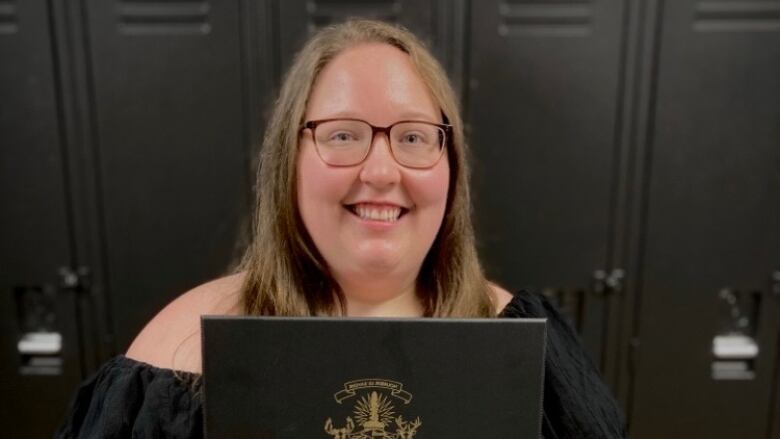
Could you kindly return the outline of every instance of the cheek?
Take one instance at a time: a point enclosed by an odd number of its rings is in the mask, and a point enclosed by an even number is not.
[[[310,212],[315,209],[321,209],[339,199],[342,194],[344,183],[338,174],[326,168],[317,155],[313,146],[304,144],[301,148],[297,166],[297,190],[298,202],[301,212]]]
[[[427,208],[432,214],[443,215],[446,205],[447,197],[449,189],[450,170],[446,155],[433,169],[418,177],[409,179],[409,191],[413,198],[414,203],[418,206]]]
[[[413,233],[409,235],[413,242],[413,250],[417,256],[409,259],[421,261],[429,251],[432,244],[440,230],[446,208],[449,188],[449,167],[445,159],[427,173],[408,180],[408,188],[419,214],[410,217]]]
[[[298,201],[298,208],[305,227],[317,246],[322,247],[333,237],[333,232],[344,217],[345,212],[341,204],[347,194],[354,179],[347,168],[336,170],[329,168],[322,162],[313,146],[304,142],[301,147],[297,164],[296,188]]]
[[[312,238],[316,241],[319,235],[319,229],[322,225],[322,221],[315,221],[316,213],[322,211],[324,198],[327,191],[325,187],[327,182],[325,175],[314,160],[318,160],[318,157],[310,155],[312,152],[316,154],[312,149],[302,145],[299,154],[297,166],[296,188],[298,201],[298,208],[302,219],[307,230]]]

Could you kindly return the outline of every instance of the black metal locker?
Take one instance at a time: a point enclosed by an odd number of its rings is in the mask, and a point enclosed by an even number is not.
[[[252,99],[243,92],[241,2],[145,2],[92,0],[84,3],[93,100],[92,107],[97,161],[94,168],[100,188],[101,219],[105,253],[106,289],[118,351],[123,352],[145,323],[171,299],[202,281],[221,275],[236,254],[239,221],[248,214],[250,187],[250,149],[247,144],[245,108]]]
[[[611,203],[614,182],[616,117],[619,99],[620,56],[623,16],[623,1],[544,2],[534,1],[471,2],[470,87],[468,93],[468,115],[474,174],[474,201],[480,250],[488,274],[511,289],[530,285],[562,297],[597,363],[601,358],[607,308],[603,300],[596,299],[594,284],[614,274],[609,266]]]
[[[778,286],[772,276],[780,264],[780,47],[780,27],[776,2],[687,1],[662,2],[658,55],[655,111],[650,150],[645,235],[640,290],[639,340],[631,415],[632,436],[636,438],[716,437],[721,438],[769,438],[772,392],[776,391],[780,294],[770,292]]]
[[[278,61],[275,70],[278,77],[284,74],[289,67],[295,54],[312,33],[322,27],[351,18],[361,18],[376,19],[404,26],[427,44],[429,48],[450,73],[454,85],[457,89],[461,82],[463,56],[462,47],[464,37],[465,13],[464,0],[448,1],[425,0],[421,1],[395,0],[377,0],[366,2],[343,0],[291,0],[274,2],[278,19],[275,30],[278,41]]]
[[[76,293],[63,286],[64,277],[76,262],[73,252],[69,207],[70,190],[65,168],[66,154],[61,138],[60,107],[57,96],[57,66],[52,48],[52,35],[48,23],[50,11],[45,0],[0,3],[0,134],[0,282],[0,424],[6,437],[49,437],[62,416],[73,389],[82,378],[82,353],[76,307]]]
[[[106,354],[122,352],[145,322],[167,302],[194,284],[219,275],[238,252],[236,238],[249,210],[255,147],[274,92],[293,55],[314,28],[353,16],[380,18],[405,25],[430,44],[463,96],[473,158],[475,211],[481,256],[490,277],[512,289],[531,284],[561,298],[596,360],[615,367],[605,355],[606,337],[629,339],[633,315],[638,321],[635,355],[628,355],[621,394],[629,398],[632,437],[776,437],[780,429],[780,371],[777,364],[780,311],[780,32],[776,2],[618,0],[390,1],[222,1],[0,1],[0,198],[0,340],[0,423],[16,437],[48,437],[77,384]],[[19,340],[38,324],[62,335],[61,359],[19,355]],[[754,359],[722,359],[713,354],[714,337],[727,333],[747,335],[759,349]],[[620,290],[622,262],[632,261],[629,292],[602,300],[600,295]],[[77,268],[91,263],[96,283],[87,291]],[[615,336],[618,311],[626,311],[621,336]],[[640,15],[660,8],[657,22]],[[634,59],[633,43],[647,50]],[[633,27],[646,18],[648,29]]]

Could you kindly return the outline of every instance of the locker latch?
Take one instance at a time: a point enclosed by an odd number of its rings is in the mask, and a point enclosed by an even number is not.
[[[711,367],[712,378],[718,380],[738,380],[753,379],[755,375],[755,361],[759,353],[759,347],[755,339],[758,313],[761,301],[761,294],[756,291],[739,291],[728,288],[722,288],[718,294],[720,313],[720,326],[717,333],[712,342],[712,349],[713,359]]]
[[[620,293],[623,289],[623,280],[625,276],[625,271],[620,268],[616,268],[607,273],[606,270],[598,269],[593,272],[593,281],[592,290],[595,295],[600,296],[605,296],[614,293]]]

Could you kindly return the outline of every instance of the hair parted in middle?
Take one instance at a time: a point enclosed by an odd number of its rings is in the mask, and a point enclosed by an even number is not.
[[[312,87],[324,66],[345,49],[366,43],[379,43],[391,45],[406,53],[440,109],[445,121],[453,126],[453,135],[447,146],[450,171],[448,198],[441,227],[421,266],[417,281],[417,293],[427,316],[442,317],[489,317],[494,315],[493,298],[478,259],[472,223],[466,146],[456,96],[443,69],[422,43],[412,33],[401,27],[371,20],[352,20],[319,30],[297,55],[283,83],[264,137],[257,178],[256,201],[252,240],[239,266],[246,274],[241,290],[242,310],[246,315],[281,315],[285,316],[346,315],[346,302],[341,289],[330,273],[326,263],[307,232],[298,210],[296,183],[297,158],[301,131]]]

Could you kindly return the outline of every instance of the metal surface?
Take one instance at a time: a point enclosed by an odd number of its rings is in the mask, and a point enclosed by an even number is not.
[[[239,4],[235,2],[210,2],[192,10],[190,3],[172,3],[164,8],[152,3],[88,1],[85,8],[88,37],[97,160],[94,171],[99,177],[107,276],[105,288],[110,299],[117,348],[123,352],[145,323],[173,298],[202,281],[221,274],[233,256],[239,218],[247,211],[249,159],[244,140]]]
[[[780,148],[780,33],[764,28],[772,9],[747,11],[725,2],[676,1],[663,3],[651,169],[647,201],[645,246],[641,290],[640,340],[633,407],[631,414],[633,438],[682,437],[768,437],[769,410],[777,359],[778,301],[768,294],[768,278],[780,259],[779,178]],[[755,336],[760,352],[755,362],[755,379],[738,381],[711,379],[712,341],[719,329],[718,292],[725,288],[764,293]],[[719,9],[717,18],[702,10]]]
[[[319,28],[351,18],[372,18],[402,25],[412,31],[428,45],[441,62],[459,77],[460,69],[455,66],[462,66],[462,51],[455,51],[462,48],[462,17],[460,13],[463,9],[463,1],[448,2],[434,1],[383,0],[371,2],[347,1],[315,1],[293,0],[277,2],[278,9],[279,63],[276,67],[278,76],[282,77],[289,67],[295,54],[311,34]]]
[[[582,2],[574,5],[492,2],[472,2],[471,23],[470,80],[468,118],[470,125],[474,175],[474,201],[480,249],[488,275],[511,289],[529,285],[556,293],[590,295],[591,273],[598,269],[609,270],[608,250],[615,157],[615,134],[619,84],[622,19],[622,3],[618,1]],[[586,300],[581,323],[582,335],[595,360],[600,363],[606,308],[603,300]]]
[[[44,1],[10,2],[6,7],[6,18],[0,28],[0,97],[0,203],[2,210],[0,217],[0,340],[0,422],[5,437],[49,437],[63,414],[74,387],[82,378],[80,345],[73,296],[59,289],[58,267],[70,265],[73,258],[69,225],[69,189],[65,167],[56,86],[57,65],[52,52],[48,4]],[[62,335],[61,357],[64,366],[53,375],[34,375],[23,372],[36,370],[25,368],[25,359],[17,348],[23,332],[36,329],[45,324],[48,330]],[[37,317],[27,314],[33,312],[46,313],[45,319],[36,321]],[[37,302],[34,307],[24,306],[25,299]]]

